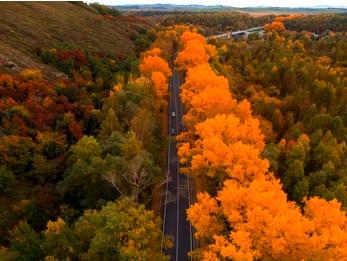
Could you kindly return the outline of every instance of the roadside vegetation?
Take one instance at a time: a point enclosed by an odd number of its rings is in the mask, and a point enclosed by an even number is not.
[[[307,196],[318,196],[328,199],[337,198],[346,208],[347,204],[346,155],[346,132],[347,120],[345,100],[347,91],[346,50],[347,46],[346,35],[340,32],[324,34],[318,39],[313,38],[312,33],[306,32],[299,33],[285,30],[281,22],[274,22],[267,27],[267,32],[263,37],[251,36],[246,40],[222,41],[216,42],[218,57],[213,64],[222,73],[229,79],[230,87],[239,99],[247,98],[251,102],[254,113],[260,118],[261,126],[266,138],[266,146],[263,154],[271,163],[270,168],[282,180],[284,188],[291,200],[295,200],[299,203]]]
[[[181,96],[185,110],[184,120],[188,129],[178,137],[180,142],[178,153],[184,171],[193,178],[198,191],[197,200],[187,211],[189,220],[195,228],[195,236],[199,242],[199,247],[191,254],[199,260],[343,260],[347,258],[345,251],[347,239],[346,199],[346,134],[344,112],[335,110],[341,107],[335,93],[341,98],[346,88],[346,76],[338,58],[336,66],[343,74],[337,74],[331,62],[323,67],[316,59],[313,66],[300,40],[285,35],[280,21],[275,21],[267,27],[267,32],[263,38],[252,37],[248,40],[221,43],[220,49],[206,43],[205,38],[195,32],[185,31],[180,38],[180,50],[175,62],[185,75],[185,81],[181,88]],[[232,52],[228,60],[240,59],[239,68],[236,63],[230,66],[225,60],[219,65],[221,52]],[[284,123],[283,134],[274,128],[280,122]],[[218,65],[230,81],[216,70]],[[248,80],[253,82],[246,82],[244,87],[237,84]],[[323,89],[331,94],[325,97]],[[321,103],[323,97],[328,98],[325,103]],[[329,80],[333,80],[335,84],[329,85]],[[278,63],[272,64],[280,56]]]
[[[118,55],[117,45],[108,50],[94,49],[76,45],[60,45],[59,40],[50,46],[42,45],[32,50],[34,57],[61,74],[54,77],[37,68],[32,68],[0,75],[0,243],[0,260],[169,260],[161,251],[162,238],[160,217],[151,209],[159,204],[153,196],[160,188],[165,172],[167,94],[168,78],[172,75],[167,60],[172,54],[172,46],[176,35],[171,32],[158,32],[140,24],[134,39],[121,43],[125,45],[129,42],[134,46],[131,52]],[[170,240],[164,238],[165,247],[170,247]],[[71,3],[71,8],[86,8]],[[114,19],[102,21],[113,24]]]
[[[227,12],[166,13],[136,17],[102,5],[66,2],[49,4],[43,3],[0,3],[0,23],[3,36],[0,41],[0,260],[32,261],[81,260],[171,260],[160,250],[172,247],[172,239],[162,235],[160,212],[161,190],[167,166],[168,123],[169,80],[172,74],[170,65],[177,67],[182,78],[180,94],[184,107],[184,123],[186,130],[176,137],[181,171],[191,176],[197,193],[197,201],[187,211],[188,218],[193,226],[199,245],[191,254],[196,260],[347,260],[347,234],[347,53],[346,14],[259,16]],[[263,25],[265,34],[251,34],[247,38],[206,40],[205,36]]]

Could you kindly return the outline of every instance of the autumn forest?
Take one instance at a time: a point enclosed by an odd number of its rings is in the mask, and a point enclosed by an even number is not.
[[[4,3],[0,4],[0,45],[0,261],[121,260],[165,261],[272,260],[347,260],[347,13],[307,14],[267,14],[257,15],[233,12],[179,12],[138,10],[122,11],[96,3],[69,2],[51,3]],[[250,28],[261,28],[249,33],[237,33]],[[15,13],[20,13],[22,18],[14,19]]]

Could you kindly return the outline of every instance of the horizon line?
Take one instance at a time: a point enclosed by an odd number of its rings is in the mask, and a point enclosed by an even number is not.
[[[269,5],[268,7],[267,5],[261,6],[263,5],[257,6],[249,6],[239,7],[227,5],[217,4],[213,5],[193,4],[183,4],[163,3],[143,4],[133,4],[129,3],[131,4],[126,4],[108,5],[111,6],[137,6],[135,5],[141,6],[145,6],[162,5],[181,6],[195,6],[214,7],[218,6],[225,7],[229,7],[238,9],[243,8],[288,8],[292,9],[299,8],[321,9],[327,9],[332,8],[330,9],[336,8],[343,9],[347,9],[347,6],[334,6],[326,5],[306,6],[282,6],[284,7],[278,6],[273,6]]]

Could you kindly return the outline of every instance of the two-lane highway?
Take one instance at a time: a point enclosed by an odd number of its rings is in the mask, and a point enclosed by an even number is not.
[[[165,186],[165,196],[163,210],[163,234],[172,236],[174,240],[174,247],[163,251],[171,257],[170,261],[189,261],[188,252],[192,250],[193,243],[192,236],[192,229],[187,219],[186,211],[190,204],[191,200],[190,187],[191,185],[187,176],[179,172],[179,163],[177,153],[176,142],[174,137],[184,130],[182,119],[183,110],[179,94],[180,78],[179,74],[173,66],[173,75],[170,80],[169,123],[169,136],[170,134],[168,153],[168,167],[167,178]]]

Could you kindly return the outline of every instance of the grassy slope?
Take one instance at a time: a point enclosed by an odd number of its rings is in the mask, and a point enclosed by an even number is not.
[[[65,45],[69,45],[86,48],[93,50],[98,50],[116,55],[133,53],[134,46],[130,38],[139,24],[135,21],[128,20],[122,17],[118,18],[108,18],[97,15],[77,4],[65,2],[0,2],[0,71],[6,71],[4,64],[10,61],[18,65],[19,69],[27,67],[38,67],[50,74],[55,73],[54,69],[42,64],[38,58],[33,54],[35,49],[45,47],[50,48]]]

